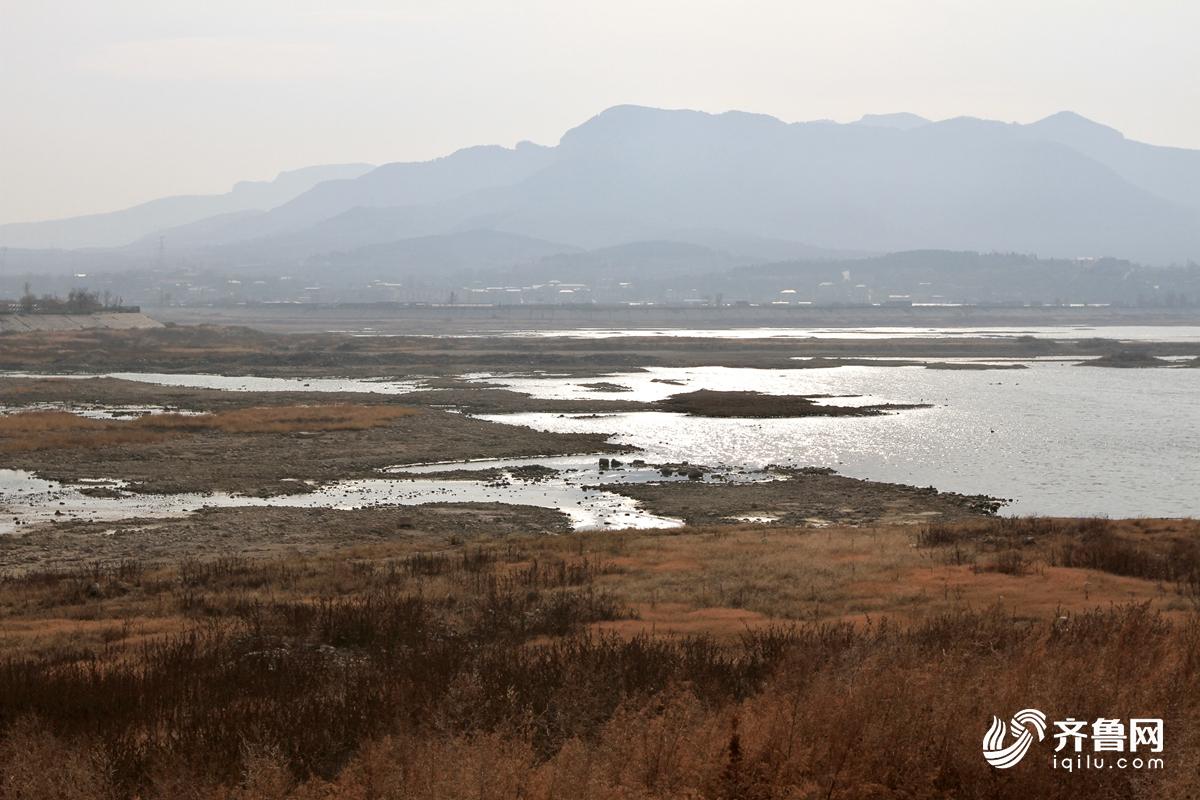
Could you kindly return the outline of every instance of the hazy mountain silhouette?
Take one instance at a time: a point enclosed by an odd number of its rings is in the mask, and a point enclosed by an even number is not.
[[[930,120],[915,114],[904,112],[887,114],[867,114],[860,118],[855,124],[862,126],[890,128],[902,130],[908,130],[929,124]]]
[[[687,242],[668,240],[646,240],[577,252],[561,252],[514,266],[507,274],[512,283],[535,283],[553,280],[591,284],[625,282],[643,286],[647,279],[691,278],[712,273],[723,273],[737,267],[763,262],[763,258],[736,251]],[[803,255],[796,254],[791,257],[822,257],[815,254]]]
[[[336,269],[338,273],[375,278],[383,276],[399,277],[414,273],[435,273],[450,270],[487,270],[538,260],[550,255],[575,251],[571,246],[518,235],[486,230],[475,230],[457,233],[411,238],[325,254],[316,257],[306,266]]]
[[[1126,139],[1118,130],[1091,121],[1075,113],[1064,111],[1023,127],[1026,133],[1041,139],[1059,142],[1106,165],[1124,179],[1165,199],[1200,210],[1200,151],[1151,145]]]
[[[554,150],[529,143],[522,143],[512,150],[492,145],[467,148],[445,157],[426,162],[394,163],[383,165],[353,179],[327,181],[261,215],[229,221],[223,229],[198,238],[185,231],[180,243],[185,245],[226,243],[293,233],[324,222],[356,209],[429,206],[457,199],[477,191],[516,184],[549,163]],[[431,221],[409,235],[440,233],[438,223]],[[389,241],[399,237],[381,233],[372,241]],[[393,222],[403,228],[403,218],[397,218]],[[414,216],[421,217],[422,213],[414,210]]]
[[[384,166],[354,180],[321,185],[257,219],[245,220],[223,242],[247,242],[275,236],[280,247],[290,238],[317,252],[347,245],[343,237],[323,242],[313,219],[325,214],[327,231],[345,229],[328,221],[357,207],[375,208],[376,240],[487,228],[594,249],[630,241],[680,238],[680,232],[714,230],[830,248],[877,252],[935,247],[983,250],[1020,250],[1054,256],[1112,255],[1158,262],[1182,260],[1200,255],[1196,206],[1184,187],[1198,153],[1133,143],[1093,123],[1065,124],[1063,115],[1026,126],[964,118],[929,123],[913,115],[887,115],[845,125],[828,122],[786,124],[769,116],[732,112],[718,115],[620,105],[567,132],[557,147],[475,148],[433,162]]]
[[[1162,264],[1200,258],[1200,195],[1191,190],[1200,178],[1200,152],[1129,141],[1114,130],[1066,112],[1025,126],[963,117],[933,122],[911,114],[868,115],[850,125],[824,121],[788,124],[769,116],[736,112],[718,114],[617,105],[564,134],[558,146],[474,147],[429,162],[385,164],[357,177],[322,182],[267,211],[199,221],[164,232],[168,249],[197,263],[284,269],[321,255],[407,239],[488,230],[591,250],[632,242],[675,241],[762,260],[812,257],[837,251],[884,252],[932,248],[1029,252],[1051,257],[1112,256]]]
[[[327,181],[344,178],[355,178],[374,169],[370,164],[340,164],[309,167],[280,173],[273,181],[245,181],[237,183],[231,191],[220,195],[195,195],[161,198],[118,211],[54,220],[0,225],[0,245],[18,248],[65,248],[108,247],[124,245],[163,229],[188,224],[218,215],[273,208]]]

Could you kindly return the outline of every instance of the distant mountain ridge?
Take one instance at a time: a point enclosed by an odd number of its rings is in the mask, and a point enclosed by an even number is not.
[[[228,212],[161,231],[168,251],[193,263],[272,270],[325,261],[346,266],[346,254],[358,254],[378,267],[388,244],[422,238],[421,247],[394,246],[396,252],[422,252],[435,264],[442,257],[427,248],[441,245],[456,258],[488,243],[476,235],[465,243],[461,235],[484,231],[561,245],[567,252],[610,248],[630,242],[672,242],[699,245],[731,256],[730,263],[841,254],[931,249],[1024,252],[1059,258],[1109,256],[1165,265],[1200,258],[1200,152],[1130,141],[1115,130],[1066,111],[1026,125],[962,117],[934,122],[909,113],[870,115],[848,125],[827,121],[787,123],[766,115],[733,111],[720,114],[617,105],[565,133],[556,146],[473,147],[427,162],[386,164],[357,175],[322,181],[266,210]],[[515,240],[495,237],[496,255],[478,251],[481,262],[494,263]],[[131,256],[157,244],[157,235],[128,250]]]
[[[318,187],[257,219],[245,220],[208,246],[274,240],[281,248],[297,237],[319,252],[323,245],[315,226],[339,229],[336,217],[373,207],[379,226],[371,235],[377,241],[485,228],[594,249],[632,241],[676,238],[679,231],[718,230],[827,248],[882,252],[933,247],[986,250],[1018,250],[1062,257],[1109,255],[1159,262],[1179,261],[1200,256],[1197,222],[1200,202],[1189,189],[1200,179],[1200,154],[1131,142],[1110,129],[1074,115],[1058,115],[1026,126],[963,117],[934,123],[909,114],[869,116],[855,123],[785,123],[770,116],[737,112],[715,114],[618,105],[567,132],[556,147],[473,148],[424,164],[385,165],[357,179]]]
[[[221,215],[273,208],[327,181],[356,178],[374,168],[366,163],[317,166],[282,172],[272,181],[240,181],[229,192],[218,195],[190,195],[161,198],[118,211],[45,221],[0,225],[0,246],[36,249],[73,249],[93,247],[114,247],[126,245],[164,229],[198,222]]]

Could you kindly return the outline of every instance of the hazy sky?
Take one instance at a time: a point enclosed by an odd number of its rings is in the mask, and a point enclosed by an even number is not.
[[[1147,142],[1200,148],[1200,4],[1191,0],[864,0],[707,2],[703,0],[539,0],[414,2],[375,0],[0,0],[0,221],[22,221],[114,209],[167,194],[224,192],[238,179],[268,179],[280,170],[324,162],[422,160],[474,143],[556,142],[563,131],[618,103],[769,113],[789,121],[828,118],[848,122],[864,114],[907,110],[937,119],[963,114],[1026,122],[1069,108]]]

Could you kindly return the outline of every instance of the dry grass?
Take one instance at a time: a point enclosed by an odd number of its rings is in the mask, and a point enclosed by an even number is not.
[[[638,619],[612,624],[619,629],[663,632],[704,630],[736,635],[743,627],[793,621],[853,621],[861,624],[885,616],[911,624],[935,615],[986,608],[1000,601],[1013,616],[1029,619],[1078,612],[1103,604],[1145,602],[1169,616],[1190,611],[1193,606],[1185,586],[1155,576],[1061,564],[1057,553],[1070,542],[1089,542],[1097,526],[1141,541],[1140,547],[1165,554],[1179,551],[1178,541],[1200,541],[1200,525],[1193,521],[1087,521],[999,519],[934,525],[914,529],[909,526],[810,529],[712,528],[649,536],[643,534],[593,535],[575,538],[611,558],[623,571],[605,580],[614,584],[638,611]],[[1031,538],[1030,530],[1052,530],[1056,531]]]
[[[173,414],[144,415],[130,420],[102,420],[87,418],[65,411],[36,411],[0,416],[0,451],[7,452],[70,448],[103,448],[132,444],[150,443],[174,437],[204,432],[236,434],[267,434],[359,430],[384,426],[399,418],[419,413],[415,408],[380,405],[330,404],[241,408],[216,413],[195,415]]]
[[[220,558],[163,565],[127,561],[61,573],[26,573],[0,582],[0,797],[282,798],[807,798],[1194,797],[1200,742],[1189,723],[1200,710],[1200,620],[1175,584],[1093,568],[1052,564],[1066,548],[1111,535],[1157,553],[1200,534],[1195,521],[1027,521],[973,523],[916,534],[905,528],[799,530],[747,528],[501,539],[469,544],[420,537],[277,559]],[[1056,717],[1162,715],[1167,723],[1167,770],[1069,773],[1051,769],[1046,744],[1013,771],[994,772],[981,759],[978,744],[990,719],[1030,705]],[[977,570],[973,566],[1016,548],[1029,569],[1015,572]],[[957,547],[972,553],[961,565],[945,557]]]

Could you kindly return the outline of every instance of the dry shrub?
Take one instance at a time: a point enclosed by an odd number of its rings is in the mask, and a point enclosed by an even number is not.
[[[165,437],[162,432],[136,428],[129,422],[112,422],[86,418],[64,411],[36,411],[0,416],[0,451],[12,452],[80,447],[107,447],[155,442]]]
[[[11,665],[1,674],[4,719],[31,700],[44,711],[41,726],[11,729],[4,772],[28,781],[59,779],[41,774],[50,759],[84,782],[72,797],[104,797],[102,763],[111,763],[119,794],[242,798],[312,797],[507,798],[772,798],[781,797],[1038,798],[1187,796],[1198,780],[1186,767],[1200,750],[1189,726],[1200,704],[1192,688],[1200,677],[1200,625],[1195,618],[1173,626],[1142,606],[1127,606],[1055,623],[1019,625],[1000,610],[940,617],[906,630],[892,626],[813,625],[748,634],[738,645],[719,646],[705,640],[596,639],[579,634],[545,644],[523,645],[476,630],[464,636],[406,613],[399,627],[393,611],[379,607],[328,629],[329,608],[308,617],[293,606],[252,638],[196,636],[150,653],[139,670],[14,672]],[[1018,767],[1000,774],[984,763],[978,745],[993,713],[1003,718],[1024,707],[1042,708],[1052,719],[1163,715],[1167,730],[1166,770],[1066,772],[1050,768],[1051,743],[1038,744]],[[378,624],[385,636],[345,635],[337,648],[285,646],[284,626],[310,634],[309,644],[336,640],[339,632]]]
[[[924,548],[940,548],[950,552],[941,559],[946,563],[959,565],[971,563],[975,572],[994,572],[1011,575],[1026,575],[1033,569],[1033,560],[1022,549],[1027,547],[1049,545],[1048,563],[1054,566],[1094,569],[1136,577],[1156,579],[1181,577],[1162,567],[1170,559],[1166,552],[1153,553],[1143,545],[1123,539],[1112,530],[1114,523],[1104,518],[1053,518],[1030,516],[1026,517],[1001,517],[952,523],[933,522],[921,527],[915,535],[915,545]],[[1188,556],[1180,546],[1170,556],[1184,555],[1181,563],[1200,564],[1200,547],[1192,546],[1196,554]],[[991,555],[976,565],[976,556],[981,551]]]
[[[1188,766],[1197,753],[1197,738],[1190,730],[1190,719],[1200,702],[1188,687],[1196,678],[1200,632],[1194,619],[1174,629],[1142,607],[1128,607],[1080,616],[1067,624],[1016,627],[1002,612],[946,617],[907,631],[886,627],[816,638],[812,629],[798,632],[789,656],[755,694],[745,699],[704,699],[685,684],[668,685],[652,700],[629,698],[594,734],[572,737],[545,758],[538,758],[529,735],[518,729],[483,736],[449,731],[384,740],[368,746],[324,789],[335,797],[488,798],[738,798],[986,798],[1031,797],[1060,800],[1088,797],[1158,798],[1194,796],[1198,777]],[[1164,770],[1104,769],[1069,773],[1051,766],[1052,740],[1036,744],[1018,767],[1001,773],[985,764],[979,744],[993,713],[1004,718],[1023,707],[1041,708],[1053,719],[1135,716],[1147,708],[1165,717],[1167,740]],[[483,773],[499,776],[495,786],[480,778]]]
[[[1010,544],[1029,541],[1037,541],[1060,535],[1087,535],[1107,530],[1109,520],[1098,518],[1075,518],[1069,519],[1032,516],[1015,517],[994,517],[950,523],[944,522],[932,522],[919,529],[916,535],[916,545],[923,547],[940,547],[969,542]]]
[[[383,405],[330,404],[326,405],[263,407],[238,409],[196,417],[181,417],[179,421],[185,426],[194,425],[194,420],[200,419],[203,428],[229,433],[281,433],[303,431],[335,431],[362,430],[386,425],[398,419],[419,413],[416,408]],[[149,425],[154,425],[155,416],[139,418]]]
[[[1058,566],[1097,570],[1119,575],[1166,581],[1186,581],[1200,573],[1200,543],[1187,539],[1178,539],[1165,543],[1142,538],[1136,541],[1111,531],[1101,531],[1065,541],[1051,551],[1051,563]]]
[[[0,800],[44,800],[48,798],[106,798],[111,795],[112,787],[104,753],[101,747],[68,743],[53,735],[34,717],[22,717],[9,724],[0,744]]]
[[[36,411],[0,416],[0,451],[11,452],[67,448],[104,448],[130,444],[151,443],[178,436],[204,432],[247,434],[342,431],[364,430],[387,425],[398,419],[420,413],[415,408],[383,405],[330,404],[320,405],[252,407],[207,414],[150,414],[127,420],[106,420],[86,418],[66,411]]]
[[[981,563],[973,566],[973,570],[977,572],[994,572],[1008,575],[1019,576],[1029,573],[1032,566],[1030,562],[1020,550],[1010,548],[998,551],[988,559]]]
[[[920,528],[916,535],[916,544],[920,547],[941,547],[959,544],[969,539],[974,535],[974,531],[960,524],[953,524],[941,522],[934,522]]]
[[[183,798],[237,800],[406,797],[415,800],[524,797],[530,800],[840,798],[1180,798],[1196,795],[1200,741],[1191,722],[1200,710],[1200,615],[1168,619],[1134,605],[1030,624],[1002,608],[933,616],[908,627],[883,621],[756,628],[735,639],[596,635],[593,623],[629,613],[608,590],[611,565],[580,556],[558,559],[509,544],[367,560],[333,557],[326,572],[302,561],[274,562],[228,557],[159,570],[126,562],[67,573],[31,573],[0,580],[0,594],[32,603],[69,598],[80,583],[132,582],[193,622],[183,632],[100,651],[0,657],[0,776],[27,792],[0,796]],[[982,760],[979,744],[993,714],[1005,718],[1028,706],[1058,718],[1162,716],[1166,723],[1166,770],[1069,772],[1049,768],[1053,741],[1042,742],[1014,770],[995,771]]]

